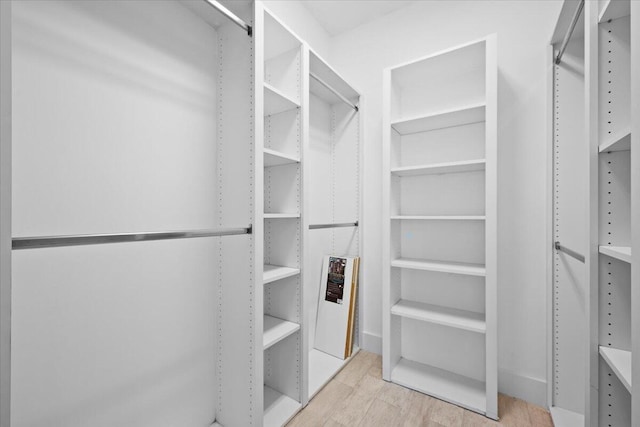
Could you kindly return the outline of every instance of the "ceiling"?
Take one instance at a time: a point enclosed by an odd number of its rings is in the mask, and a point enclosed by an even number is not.
[[[335,36],[348,31],[356,27],[374,20],[382,16],[404,7],[412,3],[412,1],[396,0],[304,0],[300,2],[308,9],[331,36]]]

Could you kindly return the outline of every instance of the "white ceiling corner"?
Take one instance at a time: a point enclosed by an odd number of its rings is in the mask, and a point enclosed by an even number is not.
[[[335,36],[372,21],[376,19],[413,3],[413,0],[305,0],[299,0],[304,5],[331,36]]]

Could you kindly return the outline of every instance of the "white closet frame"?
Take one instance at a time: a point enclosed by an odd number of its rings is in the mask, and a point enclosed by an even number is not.
[[[0,1],[0,340],[2,353],[0,357],[0,425],[8,427],[11,422],[11,261],[12,255],[12,222],[11,222],[12,134],[12,1]],[[253,361],[251,351],[246,351],[254,340],[253,331],[246,302],[253,286],[251,275],[254,269],[251,266],[247,274],[250,278],[239,286],[223,286],[229,299],[240,298],[247,315],[239,323],[218,310],[223,301],[212,301],[213,310],[216,310],[215,389],[212,392],[217,397],[210,404],[214,408],[214,416],[234,413],[244,417],[249,413],[250,381],[244,381]],[[225,123],[230,125],[226,132],[216,130],[218,137],[211,141],[215,145],[225,146],[227,159],[242,157],[252,147],[252,139],[230,141],[229,134],[235,128],[233,126],[244,120],[247,124],[237,129],[249,133],[253,125],[249,123],[253,92],[248,77],[252,68],[251,42],[246,33],[234,26],[243,26],[245,30],[250,30],[248,25],[236,17],[232,24],[220,15],[212,16],[211,7],[227,10],[224,5],[214,1],[210,6],[205,3],[175,4],[195,11],[193,19],[200,19],[217,29],[219,46],[216,47],[217,59],[230,58],[223,55],[217,48],[228,47],[227,39],[235,48],[224,51],[224,55],[235,53],[234,64],[243,66],[243,73],[227,73],[227,80],[215,82],[219,86],[239,87],[236,84],[240,80],[245,79],[234,108],[225,108],[232,112],[233,117],[226,117]],[[166,238],[224,236],[228,234],[249,234],[232,242],[235,237],[217,237],[220,254],[213,262],[224,263],[231,271],[237,271],[237,263],[246,264],[252,257],[251,214],[244,210],[244,203],[240,207],[249,227],[242,230],[230,231],[226,226],[234,222],[233,214],[221,208],[219,225],[227,231],[211,230],[191,234],[178,232],[172,236],[152,236],[153,233],[140,233],[154,241]],[[248,169],[246,176],[241,168],[235,177],[233,173],[219,172],[221,181],[234,181],[237,186],[232,189],[248,188],[253,178],[251,169],[254,161],[251,156],[242,158],[242,164]],[[230,254],[246,251],[243,256],[233,259],[223,258],[227,248]],[[133,241],[124,235],[109,235],[118,241]],[[239,341],[227,332],[235,328],[235,334],[249,338]],[[230,64],[219,64],[219,71],[229,72]],[[217,288],[223,284],[219,275],[211,286]],[[248,193],[245,200],[247,207],[254,202]],[[225,395],[226,403],[220,403],[218,397]],[[225,195],[233,194],[225,184]],[[146,243],[126,243],[143,247]],[[236,6],[222,1],[236,11]],[[228,89],[223,96],[231,97]],[[220,425],[212,419],[213,427]],[[225,339],[221,338],[222,330],[225,331]],[[233,115],[240,110],[247,113]],[[105,242],[90,236],[94,241]],[[220,102],[221,94],[215,101]],[[233,409],[234,404],[241,408]],[[236,425],[244,424],[241,420]],[[246,10],[241,8],[244,16]]]
[[[640,215],[639,191],[640,183],[640,156],[638,152],[639,82],[638,64],[640,32],[638,27],[640,8],[636,1],[624,0],[587,0],[569,46],[579,46],[584,52],[584,86],[572,94],[578,105],[583,106],[581,124],[574,129],[584,142],[580,156],[570,161],[587,167],[585,247],[574,249],[585,250],[583,308],[572,314],[579,319],[584,312],[584,329],[572,331],[579,337],[584,337],[584,347],[567,349],[567,343],[555,336],[553,325],[559,313],[552,309],[555,289],[550,283],[549,316],[549,403],[556,426],[634,426],[640,424],[640,396],[632,385],[640,380],[640,272],[638,252],[630,249],[639,245]],[[556,360],[555,347],[584,355],[584,414],[555,407],[555,380]],[[564,2],[552,44],[559,43],[579,2],[569,0]],[[558,88],[565,95],[559,103],[565,107],[550,110],[550,120],[566,124],[571,107],[565,86]],[[568,58],[568,70],[574,69],[573,58]],[[581,211],[584,206],[573,206],[574,211]],[[558,94],[550,87],[551,99]],[[566,313],[561,315],[565,322],[569,319]],[[554,125],[551,140],[557,131]],[[556,54],[551,48],[549,58]],[[565,205],[571,201],[559,201]]]
[[[498,418],[497,395],[497,82],[497,60],[496,35],[491,36],[386,69],[383,76],[383,305],[383,378],[451,402],[494,419]],[[416,147],[427,142],[413,140],[411,135],[427,135],[484,122],[483,129],[475,129],[446,143],[443,135],[428,137],[429,144],[444,144],[439,149],[452,150],[448,145],[474,135],[481,136],[482,155],[470,147],[460,148],[445,161],[425,160],[430,154],[429,149]],[[428,236],[435,242],[441,242],[449,255],[444,255],[445,262],[403,259],[404,244],[409,252],[422,253],[412,240],[414,234]],[[474,342],[480,349],[484,365],[467,368],[467,363],[457,360],[453,368],[441,369],[438,365],[455,363],[445,360],[456,350],[445,350],[461,342]],[[455,264],[452,249],[466,233],[483,236],[479,240],[472,238],[471,246],[479,245],[483,264]],[[466,200],[455,202],[455,195],[475,181],[461,181],[466,173],[481,173],[484,179],[484,186],[457,198],[472,199],[471,194],[485,193],[481,199],[468,202],[478,204],[475,208],[466,205]],[[453,96],[457,104],[432,85],[445,75],[464,75],[463,90],[457,87]],[[484,299],[482,306],[471,309],[469,299],[450,295],[450,286],[463,286],[475,296],[479,291]],[[428,190],[422,188],[425,184],[402,184],[408,176],[437,174]],[[402,157],[400,149],[410,145],[413,154],[421,156],[422,165],[404,165],[418,161]],[[404,356],[405,345],[414,358],[434,360],[439,364],[419,363]],[[423,198],[426,191],[435,200],[418,207],[413,201]],[[434,232],[428,225],[439,222],[450,234]],[[456,190],[445,195],[442,188],[450,178]],[[437,275],[432,284],[415,275],[426,273]],[[445,289],[424,291],[446,279]],[[435,259],[439,258],[438,247],[432,247],[428,253]],[[481,283],[465,283],[466,278],[485,280]],[[439,206],[443,201],[450,204],[444,213]],[[480,72],[473,68],[474,61],[481,61]],[[478,255],[467,252],[463,256],[476,259]],[[406,88],[412,84],[418,88],[416,93]],[[406,283],[411,296],[404,298]],[[435,305],[431,305],[431,298],[439,298]],[[436,147],[431,155],[441,155]],[[452,236],[453,246],[445,245]],[[424,334],[433,334],[430,342]],[[412,300],[416,294],[423,301]]]
[[[305,61],[309,62],[307,118],[305,154],[314,162],[305,168],[305,182],[306,206],[309,228],[322,226],[322,229],[309,229],[305,247],[305,301],[307,340],[305,352],[308,373],[305,377],[304,400],[305,406],[359,351],[362,341],[362,330],[357,319],[362,318],[363,299],[360,285],[358,291],[352,357],[342,360],[315,349],[313,339],[315,335],[316,319],[321,278],[322,256],[327,255],[363,256],[362,212],[362,185],[363,161],[362,138],[363,120],[361,96],[333,67],[311,48],[305,47]],[[316,108],[330,110],[331,122],[328,128],[320,129],[328,132],[329,140],[312,141],[310,129],[321,124],[316,123],[324,118],[317,114]],[[338,196],[335,190],[343,179],[355,189],[355,193]],[[328,141],[331,157],[327,165],[326,152],[320,153],[320,158],[316,158],[312,150],[320,145],[326,150]],[[318,167],[328,168],[329,172],[323,176],[313,175],[319,173]],[[343,212],[346,208],[335,204],[346,203],[351,211],[347,217]],[[327,197],[324,203],[317,199],[319,195]],[[339,95],[331,92],[323,83],[335,90]],[[355,111],[346,101],[358,107]],[[324,82],[319,83],[311,74]],[[362,281],[362,265],[359,272]],[[356,222],[356,227],[347,226]],[[343,225],[338,228],[329,225]]]

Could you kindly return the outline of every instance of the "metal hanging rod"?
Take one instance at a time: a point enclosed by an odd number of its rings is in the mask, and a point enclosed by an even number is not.
[[[224,236],[248,234],[252,234],[252,226],[244,228],[230,228],[203,230],[181,231],[134,233],[100,234],[29,237],[12,238],[12,249],[16,250],[21,249],[29,249],[73,246],[103,244],[147,241],[181,239]]]
[[[309,225],[309,229],[323,229],[332,228],[353,227],[358,227],[359,225],[358,221],[354,221],[356,222],[341,223],[337,223],[317,224]]]
[[[579,261],[583,263],[585,262],[585,257],[582,255],[572,250],[561,245],[560,242],[555,242],[554,247],[557,251],[559,251],[563,252]]]
[[[558,53],[555,60],[555,65],[560,64],[563,55],[570,40],[576,25],[583,10],[584,6],[584,0],[580,0],[573,17],[571,23],[565,36],[563,40],[562,44]]]
[[[224,15],[232,21],[238,26],[245,30],[250,37],[252,36],[252,27],[245,22],[224,6],[216,0],[203,0]]]
[[[359,111],[359,107],[350,101],[335,89],[331,86],[325,82],[319,77],[313,73],[309,72],[310,76],[334,94],[341,100],[352,108],[356,111]]]

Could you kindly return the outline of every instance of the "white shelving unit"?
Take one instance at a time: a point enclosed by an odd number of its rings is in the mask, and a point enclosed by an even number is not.
[[[632,223],[640,218],[640,211],[633,211],[631,205],[632,190],[631,155],[635,151],[632,127],[631,94],[631,9],[629,0],[599,1],[600,11],[594,10],[594,4],[586,11],[585,18],[590,25],[587,49],[592,52],[592,60],[586,65],[594,77],[589,88],[588,99],[593,108],[588,110],[593,127],[588,130],[590,138],[590,158],[592,222],[590,241],[598,245],[598,251],[590,256],[590,285],[599,300],[590,306],[592,343],[597,344],[588,358],[592,361],[589,380],[592,392],[588,405],[593,409],[587,424],[592,426],[601,425],[629,426],[640,421],[640,407],[634,409],[632,402],[633,347],[640,339],[640,334],[632,334],[634,317],[640,315],[633,312],[632,305]]]
[[[256,244],[262,246],[260,270],[263,280],[256,292],[260,297],[255,309],[262,323],[262,345],[256,360],[258,368],[255,383],[264,382],[262,393],[255,392],[253,405],[262,409],[261,422],[252,421],[266,427],[280,427],[287,423],[302,407],[305,369],[304,364],[304,317],[303,296],[305,223],[304,208],[304,125],[305,95],[303,90],[305,69],[303,42],[258,0],[254,6],[255,32],[254,52],[256,61],[255,88],[262,88],[263,100],[256,107],[255,146],[263,161],[256,165],[257,186],[256,221],[263,225],[256,231],[257,237]]]
[[[307,370],[304,400],[305,404],[323,388],[351,359],[344,360],[325,353],[315,348],[316,317],[320,295],[321,269],[325,255],[362,256],[360,226],[332,228],[331,224],[344,223],[359,223],[361,204],[361,125],[362,117],[359,93],[314,51],[308,48],[306,56],[309,66],[308,80],[305,90],[308,94],[307,141],[305,152],[313,161],[307,164],[305,170],[305,192],[308,196],[306,209],[310,225],[322,225],[326,228],[315,228],[308,231],[305,259],[305,268],[308,273],[305,278],[305,308],[307,319],[307,337],[306,352]],[[358,321],[362,306],[361,297],[358,291],[354,340],[351,358],[357,353],[361,340],[361,333]]]
[[[48,424],[75,427],[91,425],[193,425],[238,426],[251,425],[255,341],[262,336],[254,330],[254,238],[248,233],[255,220],[252,213],[255,153],[252,135],[255,97],[253,86],[252,37],[209,3],[167,0],[134,2],[0,2],[2,127],[1,247],[2,348],[0,414],[1,426]],[[43,236],[55,236],[66,245],[52,250],[35,246],[11,251],[12,237],[38,241]],[[252,9],[246,2],[223,1],[219,2],[240,20],[252,26]],[[118,242],[124,235],[134,235],[137,241],[103,244],[105,235]],[[194,230],[207,230],[208,237],[184,239]],[[56,163],[64,157],[64,167],[42,167]],[[5,198],[7,188],[19,199]],[[13,130],[12,139],[6,139],[8,124]],[[152,231],[156,240],[143,240]],[[76,246],[78,235],[86,245]],[[12,319],[10,332],[4,321]],[[5,348],[7,331],[11,346]]]
[[[496,36],[490,37],[388,69],[384,76],[384,149],[385,155],[383,259],[383,378],[497,419],[497,188],[497,75]]]

